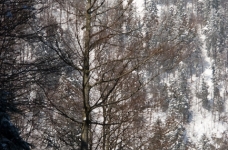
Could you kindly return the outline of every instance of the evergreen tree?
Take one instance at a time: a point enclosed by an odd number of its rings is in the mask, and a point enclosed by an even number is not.
[[[209,92],[208,91],[208,87],[205,81],[204,80],[203,78],[202,84],[200,97],[202,100],[202,107],[208,110],[212,109],[211,108],[211,104],[209,100],[208,99]]]
[[[186,72],[184,69],[182,71],[181,69],[184,65],[180,68],[181,72],[179,75],[179,81],[172,84],[171,93],[172,91],[172,97],[169,104],[169,111],[171,114],[169,115],[173,115],[177,117],[181,120],[185,122],[189,122],[190,116],[191,115],[189,110],[190,108],[189,97],[190,99],[190,91],[188,87],[187,77]]]
[[[149,149],[159,150],[163,148],[164,144],[163,142],[165,141],[165,136],[164,132],[163,125],[160,119],[158,119],[154,125],[153,128],[153,136],[150,140],[149,147]]]
[[[169,109],[170,115],[174,115],[175,116],[181,120],[183,120],[185,122],[189,122],[190,113],[189,110],[190,106],[189,105],[189,101],[186,96],[186,95],[181,94],[181,93],[176,92],[173,94],[173,98],[170,101],[169,105]]]
[[[174,150],[185,150],[186,148],[187,141],[185,140],[186,138],[186,131],[184,127],[180,126],[176,129],[176,135],[175,133],[176,140],[177,141],[173,144],[171,149]]]
[[[184,127],[180,125],[179,124],[179,123],[172,119],[175,117],[168,117],[165,122],[165,124],[159,119],[158,118],[152,127],[152,136],[149,140],[149,145],[147,149],[150,150],[165,150],[169,149],[176,150],[185,150],[186,148],[187,141],[186,138],[186,132]]]
[[[205,134],[203,134],[200,140],[200,147],[199,148],[203,150],[211,150],[210,144],[210,140],[208,138]]]

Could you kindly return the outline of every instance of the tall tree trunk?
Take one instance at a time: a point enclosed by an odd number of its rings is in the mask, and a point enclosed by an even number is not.
[[[108,106],[103,106],[103,120],[104,118],[103,123],[103,134],[102,132],[103,136],[103,141],[102,150],[109,150],[110,148],[110,125],[108,124],[112,123],[110,121],[111,116],[110,118],[111,112],[111,108]]]
[[[89,95],[90,91],[89,78],[90,73],[89,60],[90,41],[91,27],[91,16],[90,12],[91,4],[91,0],[87,0],[86,5],[87,11],[85,12],[86,18],[86,30],[84,35],[85,43],[84,55],[83,74],[83,104],[84,106],[83,119],[81,139],[81,150],[88,150],[89,146],[89,139],[90,121],[90,112]]]
[[[106,109],[104,105],[103,108],[103,120],[104,118],[103,122],[104,126],[103,124],[103,145],[102,149],[105,150],[106,150],[106,137],[107,139],[106,134],[106,126],[105,126],[107,118],[106,113]]]

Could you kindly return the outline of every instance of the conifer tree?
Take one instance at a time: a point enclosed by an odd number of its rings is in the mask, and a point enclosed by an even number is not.
[[[209,92],[208,91],[208,87],[204,80],[204,78],[202,82],[202,87],[200,96],[202,100],[202,107],[208,110],[212,109],[211,108],[211,104],[209,100],[208,99]]]
[[[200,141],[201,142],[200,149],[205,150],[210,150],[211,149],[210,145],[210,141],[206,135],[204,134],[203,134]]]

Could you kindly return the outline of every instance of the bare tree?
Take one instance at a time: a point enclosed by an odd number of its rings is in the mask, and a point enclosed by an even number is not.
[[[133,0],[120,0],[116,1],[100,0],[74,1],[63,1],[55,0],[51,2],[51,8],[52,12],[45,16],[48,20],[52,19],[51,23],[46,29],[46,33],[40,37],[41,42],[45,45],[48,52],[53,53],[53,57],[57,56],[65,65],[62,70],[65,73],[62,75],[56,88],[50,89],[42,88],[48,100],[48,114],[53,113],[49,110],[54,110],[54,115],[49,117],[53,122],[53,134],[57,135],[52,140],[58,141],[65,145],[75,149],[79,147],[83,150],[94,149],[124,149],[135,144],[130,140],[134,135],[138,142],[141,140],[141,133],[135,134],[134,131],[139,130],[143,125],[136,126],[135,122],[143,122],[143,118],[140,114],[145,103],[145,85],[161,73],[167,69],[157,63],[162,62],[172,61],[172,64],[177,64],[186,54],[185,49],[178,46],[183,42],[175,41],[175,37],[169,41],[167,45],[165,40],[153,46],[147,44],[152,39],[153,33],[142,29],[145,22],[140,20],[134,12]],[[148,63],[156,65],[156,72],[145,81],[143,71]],[[81,141],[81,146],[74,146],[78,144],[71,144],[76,141]],[[70,140],[73,135],[81,137],[79,138],[75,137]],[[158,23],[158,20],[154,21],[149,21],[149,23],[155,22]],[[63,132],[59,128],[64,126]],[[78,132],[70,134],[71,131]]]

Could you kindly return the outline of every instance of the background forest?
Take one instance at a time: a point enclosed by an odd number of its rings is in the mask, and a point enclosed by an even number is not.
[[[228,144],[227,73],[228,69],[228,0],[222,0],[84,0],[0,0],[0,125],[0,150],[27,150],[31,149],[42,150],[157,150],[227,150]]]

